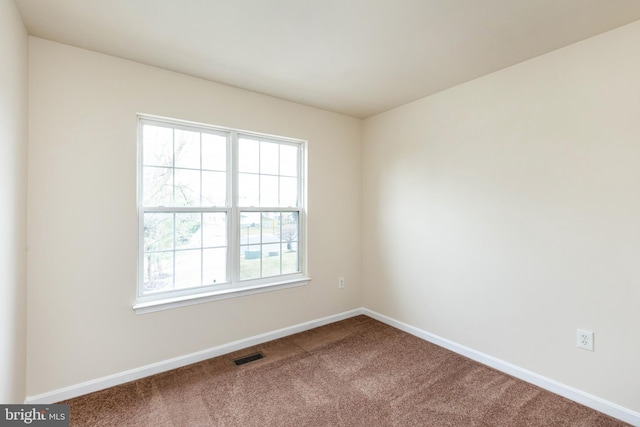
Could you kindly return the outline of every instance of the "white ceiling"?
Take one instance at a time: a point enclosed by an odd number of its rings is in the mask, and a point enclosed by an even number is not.
[[[640,19],[640,0],[15,0],[30,35],[124,58],[361,118],[367,117],[628,23]]]

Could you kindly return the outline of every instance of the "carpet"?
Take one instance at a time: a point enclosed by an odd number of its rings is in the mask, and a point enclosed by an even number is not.
[[[352,318],[191,365],[62,402],[70,405],[71,426],[406,426],[627,426],[620,421],[483,365],[365,316]],[[265,358],[238,366],[232,360],[258,351],[264,352]]]

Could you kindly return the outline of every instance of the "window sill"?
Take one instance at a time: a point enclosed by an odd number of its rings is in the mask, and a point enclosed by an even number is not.
[[[280,281],[240,288],[226,289],[199,294],[164,299],[138,303],[133,306],[134,311],[138,314],[143,314],[182,307],[192,305],[214,301],[233,298],[255,294],[308,285],[311,280],[308,276],[294,279],[284,281]]]

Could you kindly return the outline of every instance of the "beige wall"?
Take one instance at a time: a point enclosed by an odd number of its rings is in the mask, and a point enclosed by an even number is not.
[[[25,397],[26,371],[26,226],[27,205],[26,201],[27,153],[27,97],[28,41],[27,34],[12,0],[0,0],[0,50],[2,57],[0,64],[0,198],[2,205],[0,214],[0,403],[22,403]]]
[[[640,23],[635,23],[365,120],[364,126],[363,175],[364,190],[363,257],[364,306],[417,327],[631,409],[640,412],[640,345],[636,329],[640,324],[640,54]],[[595,353],[576,348],[576,327],[595,331]]]
[[[348,117],[67,46],[30,37],[29,246],[28,395],[35,395],[241,339],[360,307],[360,255],[361,121]],[[136,201],[136,115],[140,112],[308,140],[309,202],[309,273],[313,280],[308,286],[219,301],[137,316],[132,309],[136,288],[137,230]],[[346,276],[348,287],[339,291],[337,277]]]

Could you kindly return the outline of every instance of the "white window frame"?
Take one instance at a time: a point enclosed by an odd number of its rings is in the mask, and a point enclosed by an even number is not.
[[[306,174],[307,142],[302,140],[204,124],[138,113],[137,127],[138,131],[137,177],[138,243],[138,256],[136,301],[133,307],[136,313],[140,314],[195,304],[306,285],[311,279],[307,274],[307,229]],[[184,208],[176,207],[162,208],[146,208],[143,204],[143,161],[142,156],[143,144],[142,135],[143,123],[178,129],[222,133],[227,135],[227,206]],[[227,216],[227,283],[149,294],[143,293],[144,277],[144,212],[225,212]],[[242,136],[280,144],[291,144],[299,147],[298,207],[253,207],[238,206],[238,141]],[[255,279],[240,280],[241,223],[240,218],[241,212],[298,212],[298,258],[299,272]]]

